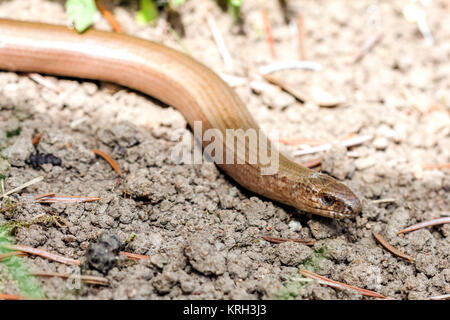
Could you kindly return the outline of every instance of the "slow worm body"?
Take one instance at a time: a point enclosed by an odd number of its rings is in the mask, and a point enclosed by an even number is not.
[[[233,157],[245,157],[244,163],[218,164],[220,168],[242,186],[260,195],[307,212],[334,218],[352,217],[361,211],[361,202],[348,187],[329,176],[311,170],[301,166],[280,153],[272,147],[245,106],[236,94],[223,80],[207,67],[186,55],[164,46],[146,40],[124,35],[92,30],[79,34],[63,26],[0,19],[0,69],[12,71],[35,72],[57,75],[109,81],[140,91],[176,108],[184,115],[192,128],[195,121],[201,121],[203,133],[209,129],[217,129],[225,138],[227,129],[255,130],[259,138],[267,142],[269,153],[278,152],[278,172],[269,175],[261,174],[264,166],[259,160],[255,164],[247,160],[254,156],[258,159],[259,145],[245,145],[243,150],[228,147],[224,139],[218,142],[224,146],[224,159],[228,151]],[[203,142],[205,147],[211,142]]]

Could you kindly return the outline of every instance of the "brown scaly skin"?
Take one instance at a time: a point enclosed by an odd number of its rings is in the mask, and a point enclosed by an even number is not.
[[[207,67],[186,55],[159,44],[126,35],[90,30],[80,35],[66,27],[44,24],[0,19],[0,69],[27,72],[37,72],[58,75],[109,81],[141,91],[177,108],[185,117],[192,128],[195,121],[201,121],[203,132],[208,129],[215,128],[225,136],[227,129],[254,129],[258,131],[259,127],[243,103],[231,88],[219,77]],[[361,210],[361,203],[354,193],[343,184],[332,178],[301,166],[279,153],[279,170],[274,175],[261,175],[262,164],[225,164],[219,165],[229,176],[246,188],[265,197],[287,204],[307,212],[338,219],[357,215]],[[244,152],[245,160],[259,152],[258,147],[247,147]],[[263,134],[259,134],[259,139],[267,139]],[[273,152],[278,152],[274,147],[269,149]],[[226,141],[220,141],[224,147]]]

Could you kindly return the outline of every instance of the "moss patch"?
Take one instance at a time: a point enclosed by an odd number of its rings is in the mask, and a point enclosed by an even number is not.
[[[296,298],[299,294],[300,290],[304,289],[308,282],[304,281],[305,278],[298,273],[294,273],[291,278],[284,282],[281,290],[275,295],[275,299],[284,300],[291,300]],[[314,250],[314,251],[304,262],[300,267],[299,270],[304,269],[314,272],[316,272],[320,270],[323,264],[329,257],[329,251],[326,246],[322,246]]]

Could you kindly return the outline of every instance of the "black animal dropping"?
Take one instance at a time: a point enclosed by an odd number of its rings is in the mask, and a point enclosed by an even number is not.
[[[62,160],[52,154],[43,154],[38,152],[30,155],[27,162],[28,163],[35,169],[40,169],[42,164],[46,164],[49,163],[55,166],[61,166],[62,162]]]

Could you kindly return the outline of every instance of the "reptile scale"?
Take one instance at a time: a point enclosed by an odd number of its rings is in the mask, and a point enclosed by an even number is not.
[[[192,128],[195,121],[201,121],[203,131],[210,129],[217,129],[226,137],[226,129],[243,130],[253,129],[259,134],[258,138],[266,140],[270,152],[278,152],[271,145],[237,94],[217,75],[207,67],[186,55],[163,45],[134,37],[115,33],[92,30],[80,34],[66,27],[39,23],[0,19],[0,69],[12,71],[33,72],[64,76],[109,81],[140,91],[178,109],[184,116]],[[255,163],[249,163],[248,159],[259,154],[259,144],[246,146],[244,150],[227,149],[225,141],[219,141],[224,147],[224,154],[230,151],[235,159],[243,155],[245,159],[244,164],[217,164],[224,172],[245,188],[265,197],[294,207],[306,212],[337,219],[356,216],[361,210],[361,203],[357,196],[344,184],[327,175],[313,171],[298,164],[281,153],[278,154],[278,171],[274,174],[268,175],[260,174],[264,167],[259,160]],[[203,141],[204,147],[209,143]]]

